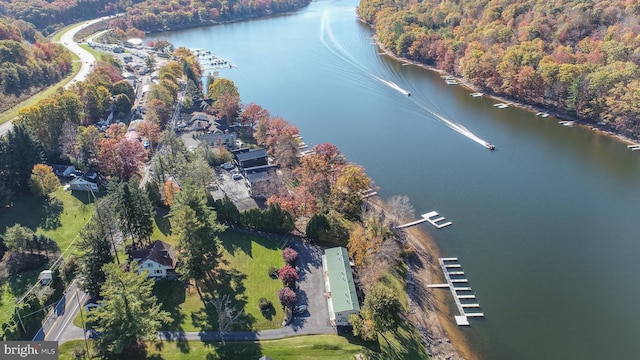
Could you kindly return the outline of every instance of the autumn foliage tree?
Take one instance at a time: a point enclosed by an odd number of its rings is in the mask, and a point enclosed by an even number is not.
[[[295,305],[297,301],[297,297],[295,292],[291,289],[289,287],[285,287],[278,291],[278,297],[280,302],[283,307],[287,307],[291,308]]]
[[[29,185],[32,192],[38,196],[47,197],[49,196],[49,194],[57,190],[60,185],[60,181],[54,173],[52,167],[44,164],[36,164],[33,168],[31,176],[29,181]]]
[[[295,282],[297,281],[299,277],[298,273],[294,268],[289,265],[286,265],[280,269],[278,273],[278,277],[282,282],[285,286],[292,288],[295,286]]]

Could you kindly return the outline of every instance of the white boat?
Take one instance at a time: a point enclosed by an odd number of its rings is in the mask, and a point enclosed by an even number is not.
[[[471,93],[470,96],[475,97],[482,97],[483,95],[482,93],[476,92],[475,93]]]
[[[571,127],[575,126],[573,121],[561,121],[558,123],[564,126]]]
[[[449,85],[455,85],[460,84],[455,80],[445,80],[446,84]]]
[[[501,109],[508,108],[509,106],[509,104],[503,103],[496,103],[498,104],[494,104],[493,106]]]
[[[550,115],[547,113],[543,112],[539,112],[535,115],[538,116],[540,116],[544,118],[548,117]]]

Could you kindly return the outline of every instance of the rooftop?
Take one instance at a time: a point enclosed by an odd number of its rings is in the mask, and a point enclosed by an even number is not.
[[[330,289],[334,312],[353,310],[360,310],[348,256],[347,249],[343,247],[325,249],[325,258],[327,266]]]

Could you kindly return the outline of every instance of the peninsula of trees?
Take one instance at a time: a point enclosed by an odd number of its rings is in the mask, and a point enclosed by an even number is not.
[[[618,132],[636,138],[640,135],[640,2],[625,0],[598,1],[590,0],[463,0],[457,1],[427,0],[419,2],[406,0],[361,0],[358,12],[361,19],[374,26],[381,45],[398,55],[448,72],[464,78],[479,89],[538,106],[555,109],[559,114],[609,126]]]

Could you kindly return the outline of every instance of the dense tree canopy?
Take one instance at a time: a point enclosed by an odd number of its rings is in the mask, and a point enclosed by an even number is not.
[[[638,97],[640,90],[640,29],[637,25],[640,20],[640,7],[637,2],[623,0],[601,1],[561,0],[463,0],[455,2],[438,0],[408,1],[361,0],[358,10],[359,16],[375,26],[377,36],[384,46],[398,55],[433,66],[464,77],[483,90],[505,95],[533,104],[555,108],[562,113],[595,122],[606,122],[622,133],[638,136],[640,132]]]

